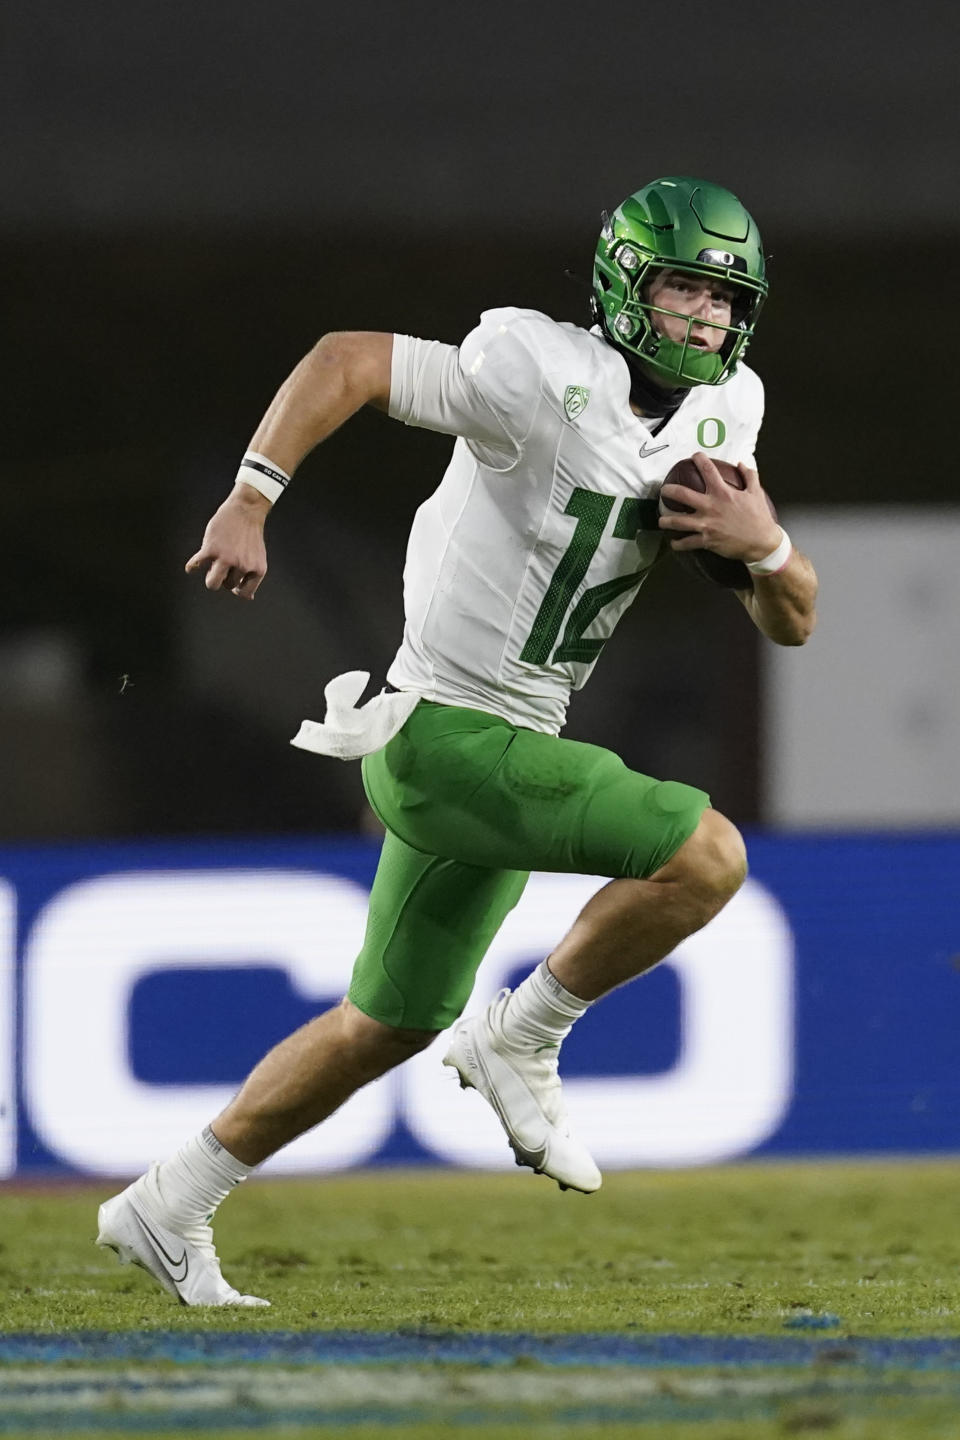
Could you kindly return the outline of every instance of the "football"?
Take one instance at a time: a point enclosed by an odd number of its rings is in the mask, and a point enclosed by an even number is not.
[[[752,578],[744,562],[719,555],[706,549],[686,551],[673,551],[674,557],[700,577],[725,588],[740,589],[752,589]],[[703,493],[706,488],[705,481],[693,460],[688,458],[677,462],[666,476],[663,483],[680,485]],[[725,482],[735,488],[745,489],[744,479],[735,465],[719,459],[713,461]],[[693,513],[692,507],[660,496],[660,512]],[[777,513],[770,496],[765,495],[772,517],[777,520]],[[681,538],[685,532],[670,532],[669,540]]]

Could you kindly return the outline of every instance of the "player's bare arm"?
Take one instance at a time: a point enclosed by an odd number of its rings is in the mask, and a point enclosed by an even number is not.
[[[756,470],[742,464],[737,467],[744,479],[743,491],[725,483],[713,462],[702,452],[692,457],[706,483],[704,494],[676,485],[664,485],[663,496],[686,505],[693,513],[660,515],[660,529],[683,533],[686,537],[670,541],[676,551],[703,549],[750,564],[769,556],[779,545],[783,532],[772,516]],[[736,592],[754,623],[766,637],[781,645],[801,645],[810,637],[816,622],[817,577],[810,561],[794,548],[784,569],[771,576],[755,576],[753,589]]]
[[[393,334],[370,332],[342,332],[325,335],[301,361],[281,387],[252,438],[249,450],[266,457],[290,476],[307,454],[366,403],[385,410],[389,401]],[[238,479],[233,490],[208,523],[200,549],[187,562],[185,571],[206,570],[205,585],[210,590],[226,589],[238,597],[252,600],[267,571],[263,529],[272,502],[255,488]]]
[[[813,564],[794,547],[787,565],[777,575],[755,576],[752,591],[735,591],[753,621],[765,636],[778,644],[790,646],[803,644],[810,638],[816,623],[816,599],[818,583]]]

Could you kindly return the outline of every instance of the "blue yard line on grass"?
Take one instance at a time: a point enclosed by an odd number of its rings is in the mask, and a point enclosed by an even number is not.
[[[432,1363],[506,1366],[522,1358],[548,1365],[675,1366],[798,1366],[816,1361],[938,1370],[960,1369],[960,1338],[909,1337],[808,1339],[799,1337],[671,1335],[486,1333],[397,1331],[237,1332],[146,1331],[142,1332],[77,1331],[73,1333],[0,1335],[0,1362],[116,1360],[214,1364],[259,1363],[324,1364]]]
[[[199,1435],[206,1431],[247,1430],[305,1429],[312,1436],[324,1429],[343,1435],[353,1426],[395,1428],[402,1434],[410,1427],[437,1423],[439,1417],[447,1427],[475,1426],[484,1431],[492,1424],[527,1423],[533,1435],[540,1424],[590,1425],[594,1435],[597,1427],[618,1423],[647,1424],[671,1421],[743,1421],[766,1417],[775,1412],[765,1402],[742,1402],[732,1407],[697,1407],[667,1400],[629,1406],[560,1408],[538,1416],[479,1408],[445,1411],[440,1416],[435,1408],[411,1407],[402,1410],[373,1407],[318,1412],[312,1409],[271,1410],[258,1413],[244,1409],[125,1413],[98,1412],[66,1418],[58,1412],[27,1417],[0,1417],[0,1434],[38,1434],[47,1440],[58,1432],[133,1435],[139,1431]]]

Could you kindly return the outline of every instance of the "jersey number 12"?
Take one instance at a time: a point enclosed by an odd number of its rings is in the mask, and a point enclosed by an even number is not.
[[[554,649],[565,615],[598,547],[616,498],[575,487],[565,508],[565,514],[574,516],[577,522],[569,545],[557,565],[520,656],[521,661],[541,665],[566,661],[592,663],[602,650],[605,640],[584,638],[584,632],[604,607],[643,579],[649,567],[628,575],[619,576],[586,590],[571,611],[559,645]],[[620,506],[612,536],[626,541],[635,541],[644,504],[639,498],[625,498]]]

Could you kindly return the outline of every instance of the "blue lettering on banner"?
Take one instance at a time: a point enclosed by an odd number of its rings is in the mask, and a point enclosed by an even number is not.
[[[960,962],[954,891],[960,860],[960,836],[757,836],[748,837],[752,878],[728,908],[656,971],[587,1013],[565,1046],[563,1068],[573,1118],[606,1168],[703,1163],[759,1154],[955,1151],[960,1145],[960,1081],[956,1058]],[[131,1174],[205,1124],[267,1047],[342,995],[359,945],[378,848],[368,841],[241,841],[56,847],[0,851],[0,1174]],[[274,1173],[310,1172],[394,1160],[507,1168],[512,1160],[495,1119],[477,1098],[445,1083],[438,1044],[354,1098],[329,1122],[272,1161]],[[539,874],[495,941],[479,974],[471,1010],[533,967],[602,882],[595,878]]]

